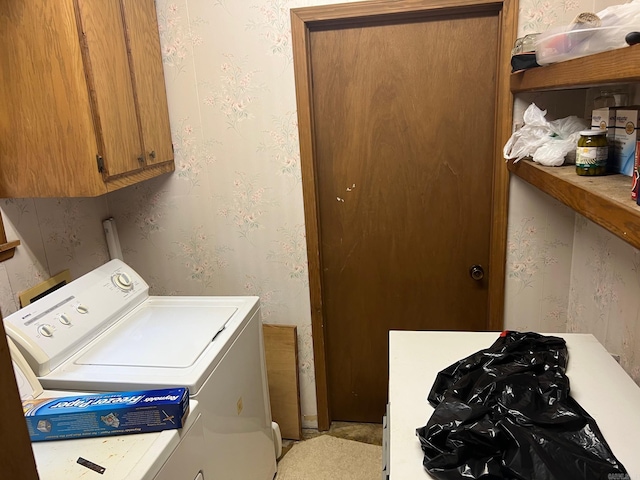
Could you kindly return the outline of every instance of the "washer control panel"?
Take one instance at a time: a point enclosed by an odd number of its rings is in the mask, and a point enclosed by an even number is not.
[[[71,282],[5,318],[4,322],[7,333],[15,342],[37,375],[43,375],[43,370],[51,370],[57,366],[128,312],[144,301],[148,296],[148,285],[135,271],[119,260],[112,260],[106,264]]]

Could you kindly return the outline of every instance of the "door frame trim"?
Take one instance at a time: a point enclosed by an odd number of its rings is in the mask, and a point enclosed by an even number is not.
[[[311,67],[310,34],[312,30],[347,24],[352,25],[374,21],[413,19],[418,15],[434,17],[460,12],[498,11],[500,24],[498,56],[496,78],[496,98],[494,151],[495,155],[492,191],[492,206],[488,281],[490,286],[488,297],[488,330],[502,330],[503,326],[509,173],[503,160],[502,148],[511,134],[513,99],[509,86],[511,49],[516,37],[518,16],[518,0],[372,0],[322,6],[291,9],[292,40],[298,122],[308,265],[317,406],[318,430],[323,431],[330,429],[331,420],[328,392],[325,335],[321,274],[322,270],[322,260],[320,254],[320,230],[315,162],[314,125]]]

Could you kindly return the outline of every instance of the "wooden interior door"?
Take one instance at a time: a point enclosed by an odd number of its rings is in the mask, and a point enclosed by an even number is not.
[[[501,6],[496,4],[453,9],[449,7],[416,15],[364,16],[309,27],[306,38],[308,63],[312,162],[305,170],[305,206],[314,208],[315,218],[310,219],[307,207],[308,236],[317,234],[318,268],[324,358],[316,354],[316,361],[325,362],[330,419],[344,421],[381,422],[388,397],[388,330],[484,330],[490,328],[488,268],[491,264],[496,154],[497,91],[502,25]],[[486,271],[482,279],[473,279],[469,269],[477,265]],[[310,244],[310,272],[313,277],[313,248]],[[314,338],[320,330],[314,322]]]

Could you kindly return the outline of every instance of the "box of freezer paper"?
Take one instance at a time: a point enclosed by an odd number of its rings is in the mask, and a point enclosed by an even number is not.
[[[189,407],[189,396],[187,388],[166,389],[105,393],[27,400],[23,401],[23,408],[31,441],[56,440],[152,432],[169,429],[181,428]]]

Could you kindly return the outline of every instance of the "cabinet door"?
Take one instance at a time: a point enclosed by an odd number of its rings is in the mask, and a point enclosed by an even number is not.
[[[100,153],[104,160],[105,170],[105,179],[137,170],[142,168],[144,160],[133,90],[120,0],[78,0],[79,13],[84,40],[85,54],[85,65],[92,98],[92,103]]]
[[[95,196],[107,191],[98,172],[96,161],[97,147],[73,4],[72,0],[49,1],[0,1],[0,197],[32,197]]]
[[[127,36],[130,50],[132,71],[146,161],[147,165],[173,160],[173,150],[172,146],[160,44],[156,10],[154,0],[122,0]]]

